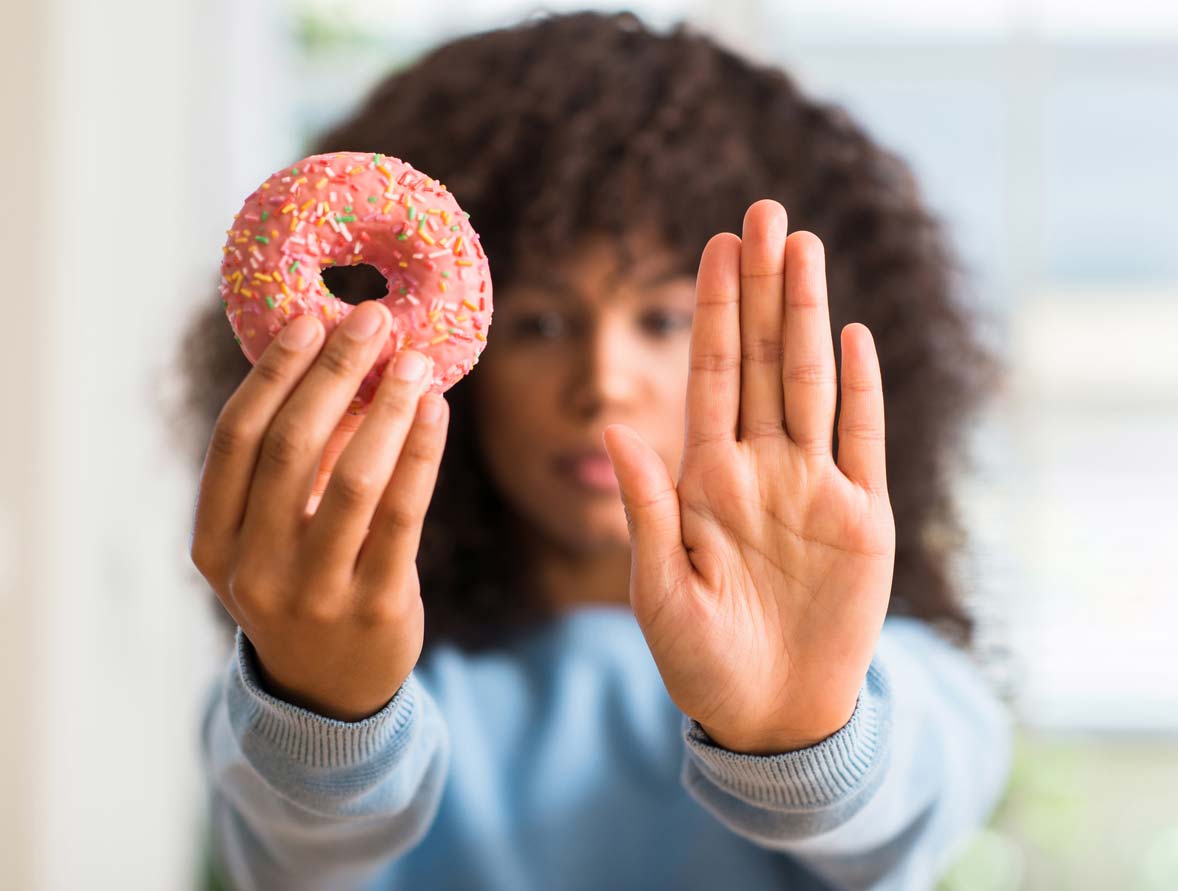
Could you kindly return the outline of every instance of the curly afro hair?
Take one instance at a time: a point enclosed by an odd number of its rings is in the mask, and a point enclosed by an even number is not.
[[[745,59],[682,22],[666,33],[655,33],[631,12],[536,15],[509,27],[461,37],[431,50],[378,84],[350,117],[313,141],[308,154],[341,150],[378,152],[402,158],[446,184],[470,214],[489,259],[498,295],[509,291],[518,259],[538,250],[558,255],[591,230],[619,234],[635,225],[654,225],[686,274],[694,276],[704,244],[717,231],[739,231],[746,208],[758,198],[775,197],[789,210],[791,228],[812,230],[825,243],[832,332],[856,320],[871,328],[881,365],[887,422],[887,476],[898,538],[890,612],[919,617],[965,647],[972,642],[973,624],[950,564],[964,540],[951,489],[954,458],[963,457],[965,422],[1003,379],[1005,368],[979,339],[977,321],[957,297],[960,268],[935,217],[926,209],[907,164],[877,144],[838,106],[804,96],[786,72]],[[446,393],[452,410],[447,445],[423,531],[418,566],[426,612],[425,649],[445,639],[471,652],[494,645],[549,614],[539,593],[529,588],[509,511],[481,464],[469,388],[463,380]],[[210,299],[194,313],[176,356],[186,388],[175,419],[176,434],[199,468],[219,410],[251,368],[231,334],[219,300]],[[331,290],[353,303],[363,298],[365,266],[329,271]],[[841,367],[839,337],[833,336],[837,367]]]

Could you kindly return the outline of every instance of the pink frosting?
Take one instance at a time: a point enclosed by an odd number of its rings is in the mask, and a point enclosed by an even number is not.
[[[276,334],[298,314],[316,314],[329,334],[355,307],[329,293],[319,274],[328,265],[370,264],[384,275],[390,287],[380,300],[391,310],[394,328],[348,408],[352,414],[365,411],[390,359],[401,349],[413,347],[434,359],[432,391],[443,393],[472,369],[485,346],[492,313],[492,289],[488,262],[468,217],[445,186],[413,168],[409,163],[382,154],[339,152],[308,157],[272,175],[248,197],[229,231],[222,264],[220,289],[228,319],[247,358],[255,364]]]

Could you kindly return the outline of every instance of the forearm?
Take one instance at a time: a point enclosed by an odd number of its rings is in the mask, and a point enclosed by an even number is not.
[[[693,721],[683,720],[686,745],[683,780],[693,796],[726,826],[764,847],[785,852],[840,889],[924,888],[931,885],[960,841],[987,818],[1005,784],[1010,759],[1010,728],[1007,713],[966,658],[912,620],[888,621],[850,722],[837,733],[811,748],[770,756],[742,755],[716,747]]]
[[[412,673],[385,708],[363,721],[341,723],[271,697],[259,684],[252,648],[240,630],[228,673],[208,703],[202,734],[202,752],[210,786],[210,818],[215,859],[237,888],[361,888],[423,838],[435,816],[449,762],[449,734],[435,702]]]

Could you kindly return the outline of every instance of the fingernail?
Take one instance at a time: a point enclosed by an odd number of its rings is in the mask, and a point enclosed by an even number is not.
[[[317,325],[316,319],[305,316],[298,316],[285,326],[280,333],[280,338],[283,344],[294,349],[301,349],[307,347],[315,337]]]
[[[394,376],[398,379],[404,381],[414,381],[419,379],[425,371],[427,361],[425,355],[411,350],[400,353],[396,358],[394,369]]]
[[[361,305],[351,312],[343,324],[344,333],[356,341],[363,341],[373,336],[380,326],[382,321],[380,311],[374,306],[367,306]]]

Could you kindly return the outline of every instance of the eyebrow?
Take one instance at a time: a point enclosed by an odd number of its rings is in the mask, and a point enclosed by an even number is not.
[[[530,278],[531,282],[540,285],[566,291],[584,300],[584,296],[580,293],[572,282],[555,273],[552,267],[546,266],[538,270],[536,274]],[[640,286],[648,288],[664,284],[675,279],[688,276],[677,267],[669,267],[660,271],[646,276],[637,281]]]

